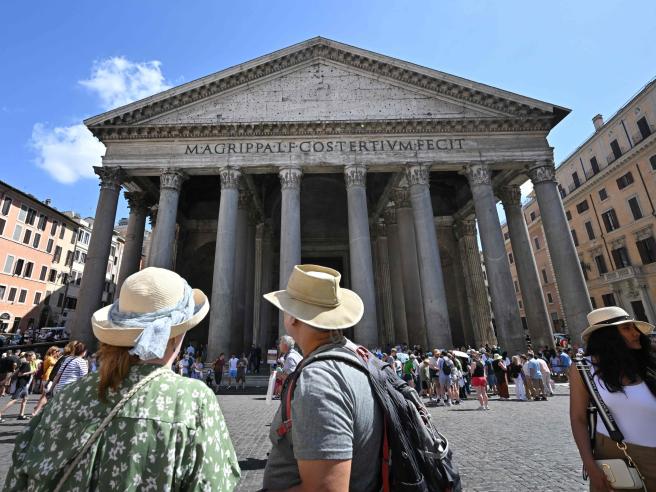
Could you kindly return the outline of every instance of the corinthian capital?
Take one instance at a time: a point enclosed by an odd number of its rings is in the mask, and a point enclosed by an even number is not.
[[[121,183],[124,177],[124,174],[121,168],[117,167],[108,167],[94,166],[94,172],[99,176],[100,180],[100,189],[107,189],[116,191],[120,189]]]
[[[180,191],[182,184],[187,178],[185,174],[178,169],[163,169],[160,175],[160,189],[172,189],[178,191]]]
[[[358,186],[359,187],[366,187],[366,175],[367,171],[365,166],[360,164],[355,164],[353,165],[347,165],[344,169],[344,173],[346,185],[347,189]]]
[[[467,236],[476,236],[476,221],[471,219],[466,219],[462,220],[455,221],[455,229],[454,231],[458,239]]]
[[[392,192],[392,197],[394,204],[396,208],[410,208],[411,206],[410,200],[409,191],[407,187],[395,187]]]
[[[128,203],[129,208],[133,212],[143,212],[147,211],[149,207],[153,205],[153,203],[149,196],[146,192],[137,191],[129,192],[125,191],[124,195]]]
[[[504,207],[511,206],[520,206],[521,202],[521,193],[519,185],[511,185],[500,188],[496,194],[501,200],[504,206]]]
[[[302,174],[303,174],[301,169],[296,167],[291,167],[287,168],[284,168],[279,171],[279,177],[282,189],[300,189]]]
[[[429,183],[430,166],[419,164],[414,165],[408,165],[405,170],[405,176],[407,181],[410,186],[417,185],[428,185]]]
[[[238,189],[241,176],[241,173],[239,169],[228,167],[223,167],[219,172],[220,179],[221,183],[221,189]]]
[[[467,166],[464,171],[467,178],[469,182],[470,186],[483,185],[489,185],[491,182],[491,173],[487,164],[481,163],[475,163]]]
[[[539,161],[532,165],[528,169],[528,173],[529,177],[534,184],[550,181],[555,181],[555,167],[553,161],[549,160],[545,160],[543,161]]]

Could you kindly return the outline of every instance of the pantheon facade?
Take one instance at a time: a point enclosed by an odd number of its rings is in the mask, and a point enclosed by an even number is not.
[[[590,301],[554,177],[553,152],[547,141],[548,132],[570,112],[564,108],[323,38],[314,38],[85,120],[87,126],[108,148],[97,173],[100,179],[100,192],[73,336],[91,342],[90,315],[100,304],[119,193],[124,189],[131,211],[119,283],[139,268],[145,224],[149,215],[154,229],[147,264],[173,269],[212,296],[210,317],[188,336],[208,345],[208,356],[241,351],[253,344],[270,347],[283,329],[278,315],[261,297],[267,291],[284,288],[293,264],[320,263],[342,271],[342,285],[356,291],[364,301],[366,315],[350,334],[356,341],[371,347],[400,342],[440,348],[498,342],[511,353],[525,350],[526,343],[496,206],[500,199],[505,209],[530,335],[535,346],[552,344],[550,322],[522,213],[518,184],[532,179],[570,333],[576,337],[585,327]],[[477,236],[482,246],[487,284],[481,264]]]

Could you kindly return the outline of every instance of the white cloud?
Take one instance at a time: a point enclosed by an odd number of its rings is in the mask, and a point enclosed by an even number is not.
[[[35,161],[37,165],[45,170],[57,181],[68,184],[73,183],[82,178],[94,178],[93,166],[101,164],[101,158],[105,152],[105,146],[93,136],[91,132],[81,123],[69,126],[51,127],[38,122],[33,128],[30,144],[37,154]],[[160,61],[133,62],[122,56],[109,58],[94,62],[89,79],[79,81],[78,83],[98,96],[103,109],[107,110],[124,105],[170,88],[162,73]]]
[[[144,62],[133,62],[121,56],[94,62],[90,79],[78,81],[83,86],[100,96],[103,108],[107,110],[115,108],[165,90],[171,87],[166,81],[161,70],[161,62],[156,60]]]
[[[49,128],[38,122],[33,128],[30,144],[38,154],[35,160],[37,165],[45,170],[57,181],[68,184],[76,182],[79,178],[91,178],[95,177],[92,167],[101,163],[101,158],[105,152],[105,147],[83,124],[61,127]]]

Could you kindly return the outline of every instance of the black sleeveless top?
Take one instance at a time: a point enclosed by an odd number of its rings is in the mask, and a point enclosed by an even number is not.
[[[484,364],[479,361],[475,361],[476,366],[473,375],[475,377],[484,377],[485,375],[484,368]]]

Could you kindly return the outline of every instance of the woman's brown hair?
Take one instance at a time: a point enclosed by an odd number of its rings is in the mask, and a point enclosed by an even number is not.
[[[131,366],[137,364],[140,359],[136,356],[129,354],[130,347],[121,347],[100,343],[100,347],[97,352],[97,356],[99,361],[99,376],[98,393],[100,401],[106,401],[107,392],[110,387],[113,391],[117,391],[119,386],[127,376]]]
[[[45,355],[46,356],[54,356],[59,352],[59,348],[56,346],[51,346],[47,351]]]

